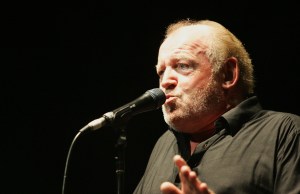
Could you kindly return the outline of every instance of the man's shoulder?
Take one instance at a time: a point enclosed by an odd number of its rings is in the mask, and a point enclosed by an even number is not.
[[[282,133],[293,133],[300,134],[300,116],[296,114],[287,112],[283,112],[274,110],[260,110],[255,116],[254,120],[251,121],[263,123],[267,128],[272,128],[272,130],[278,129]]]
[[[286,120],[292,122],[300,122],[300,116],[296,114],[287,112],[285,112],[274,110],[262,109],[264,110],[259,111],[256,115],[256,117],[260,117],[274,119],[279,119],[277,120],[282,121]]]

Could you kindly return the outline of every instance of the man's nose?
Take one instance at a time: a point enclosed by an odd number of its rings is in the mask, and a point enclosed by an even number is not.
[[[176,73],[173,69],[169,68],[166,68],[162,77],[160,84],[161,87],[165,89],[170,89],[175,88],[178,82],[178,79]]]

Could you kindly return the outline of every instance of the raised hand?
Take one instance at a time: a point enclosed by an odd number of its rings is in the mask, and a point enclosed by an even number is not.
[[[162,183],[160,188],[163,194],[214,194],[214,192],[209,189],[206,183],[200,181],[195,172],[191,170],[184,159],[179,155],[175,155],[173,159],[175,163],[179,170],[179,175],[181,182],[181,188],[176,187],[173,183],[167,182]]]

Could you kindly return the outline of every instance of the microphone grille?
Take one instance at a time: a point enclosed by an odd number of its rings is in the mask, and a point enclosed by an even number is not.
[[[157,102],[157,108],[158,108],[165,103],[166,99],[165,93],[159,88],[154,88],[147,91],[147,93],[151,95],[151,97],[155,100],[153,101]]]

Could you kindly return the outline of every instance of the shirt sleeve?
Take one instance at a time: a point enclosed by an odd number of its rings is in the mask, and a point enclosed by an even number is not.
[[[282,128],[278,142],[278,149],[276,169],[274,193],[283,194],[281,193],[290,194],[300,194],[300,117],[296,115],[288,115],[283,119],[282,124]]]

